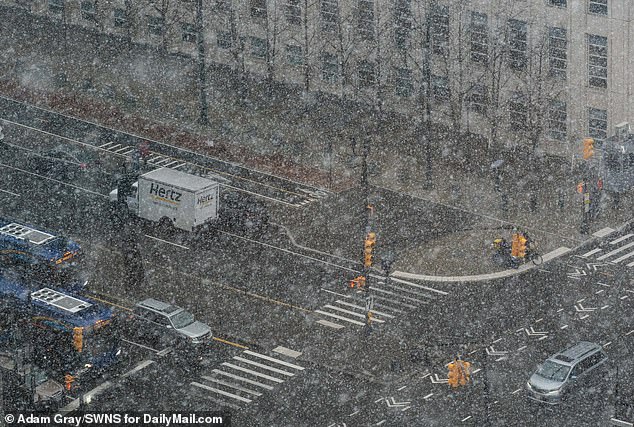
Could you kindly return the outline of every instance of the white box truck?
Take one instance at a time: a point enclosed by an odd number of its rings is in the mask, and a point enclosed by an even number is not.
[[[219,197],[219,183],[209,179],[189,174],[168,168],[161,168],[146,173],[140,176],[137,182],[132,185],[131,194],[124,199],[129,211],[141,218],[155,222],[165,226],[172,225],[182,230],[191,231],[205,225],[215,225],[218,219]],[[114,203],[118,202],[118,190],[114,189],[110,194],[110,201]]]

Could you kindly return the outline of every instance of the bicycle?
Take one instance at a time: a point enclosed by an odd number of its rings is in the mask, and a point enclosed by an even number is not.
[[[535,243],[531,243],[529,249],[526,253],[526,254],[525,258],[526,262],[531,261],[535,266],[539,265],[543,263],[543,258],[542,256],[537,250]]]

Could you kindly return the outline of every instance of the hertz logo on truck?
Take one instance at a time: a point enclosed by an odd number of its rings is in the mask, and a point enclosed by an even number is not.
[[[201,196],[197,200],[197,205],[207,205],[211,203],[214,199],[214,198],[213,194],[209,194]]]
[[[153,194],[159,198],[165,201],[176,204],[180,202],[182,194],[174,189],[167,189],[159,185],[160,184],[151,183],[150,190],[149,189],[150,194]]]

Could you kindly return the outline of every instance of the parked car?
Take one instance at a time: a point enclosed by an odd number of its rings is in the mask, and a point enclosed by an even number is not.
[[[74,180],[78,180],[89,170],[99,166],[101,162],[96,153],[87,149],[81,149],[71,146],[59,146],[53,149],[35,153],[29,160],[29,168],[36,173],[59,179]]]
[[[197,346],[209,341],[212,337],[211,329],[208,325],[196,320],[192,314],[178,306],[160,301],[152,298],[148,298],[136,304],[133,310],[133,317],[145,325],[142,329],[135,330],[139,335],[149,337],[158,342],[155,344],[173,345],[178,346],[184,344],[189,344]]]
[[[536,372],[531,376],[526,385],[528,397],[534,400],[551,404],[557,404],[568,394],[587,380],[590,375],[594,374],[596,369],[607,361],[607,357],[600,345],[594,343],[582,341],[565,350],[550,357],[542,364],[538,365]]]

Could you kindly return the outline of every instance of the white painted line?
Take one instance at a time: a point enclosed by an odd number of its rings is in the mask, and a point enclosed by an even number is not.
[[[126,156],[133,152],[134,151],[136,150],[132,147],[129,147],[129,149],[121,152],[117,154],[127,155]]]
[[[482,370],[483,369],[480,368],[476,369],[473,371],[472,370],[472,374],[474,374]]]
[[[499,357],[498,359],[495,359],[496,362],[504,360],[507,360],[508,358],[508,356],[501,356],[503,357]]]
[[[618,258],[611,261],[613,263],[618,263],[624,260],[633,256],[634,256],[634,251],[629,253],[628,253]]]
[[[361,322],[341,316],[323,311],[321,310],[315,310],[315,313],[317,313],[334,318],[341,320],[347,321],[347,322],[362,326],[365,326],[365,323]]]
[[[542,319],[544,318],[539,318],[541,319],[537,319],[534,323],[538,323],[544,320]]]
[[[470,419],[471,418],[472,418],[471,414],[470,416],[468,416],[465,418],[460,421],[463,422],[464,422]]]
[[[425,302],[421,300],[407,296],[400,295],[393,292],[378,288],[378,287],[375,286],[371,288],[373,293],[374,292],[378,292],[393,295],[394,297],[403,299],[416,303],[422,304]]]
[[[537,340],[540,341],[544,339],[548,338],[548,335],[545,335],[541,337]]]
[[[223,362],[222,365],[225,366],[244,372],[263,378],[279,383],[283,383],[285,381],[283,380],[278,378],[263,374],[262,373],[238,366],[227,362]]]
[[[602,306],[600,309],[602,310],[605,309],[609,307],[609,305],[604,305],[606,306]]]
[[[403,386],[399,388],[398,387],[397,391],[400,391],[407,387],[408,386]]]
[[[99,146],[98,147],[98,148],[102,149],[106,149],[104,148],[110,145],[115,143],[111,141],[109,142],[107,142]]]
[[[89,403],[91,402],[92,398],[97,396],[114,384],[109,381],[105,381],[105,382],[96,387],[84,394],[84,401],[85,403]]]
[[[521,328],[517,330],[516,329],[515,333],[522,332],[524,331],[524,328]]]
[[[246,383],[258,386],[268,390],[272,390],[275,388],[272,386],[268,385],[249,379],[223,371],[218,369],[214,369],[213,372],[230,378],[245,382]],[[207,379],[207,377],[203,376],[203,378]]]
[[[629,248],[634,246],[634,242],[630,242],[632,243],[627,244],[607,253],[597,258],[597,260],[602,260],[621,252]]]
[[[497,400],[492,403],[495,404],[496,404],[500,401]]]
[[[239,385],[224,381],[220,379],[212,377],[205,376],[201,377],[210,382],[212,382],[216,383],[242,391],[257,396],[262,396],[262,393],[249,389],[239,386]]]
[[[123,378],[130,376],[152,364],[155,363],[153,360],[145,360],[141,362],[136,366],[136,367],[122,375]]]
[[[379,426],[385,423],[386,421],[385,419],[375,424],[375,426]]]
[[[433,288],[427,286],[421,285],[401,279],[395,277],[391,277],[390,280],[394,282],[401,283],[420,289],[428,290],[428,291],[437,293],[440,295],[444,296],[448,295],[448,292],[443,291]]]
[[[468,355],[471,355],[479,351],[481,349],[477,349],[475,350],[474,350],[468,353]]]
[[[430,397],[434,395],[434,393],[431,393],[423,397],[424,400],[428,400]]]
[[[278,346],[271,351],[288,356],[294,358],[296,358],[302,355],[302,352],[295,351],[291,349],[282,346]]]
[[[157,351],[157,356],[159,356],[161,357],[166,355],[172,352],[173,350],[173,348],[171,347],[167,347],[162,350],[158,352]]]
[[[518,389],[510,393],[511,394],[516,394],[522,390],[521,388],[519,389]]]
[[[611,341],[603,345],[604,348],[608,347],[612,342]]]
[[[629,331],[629,332],[625,334],[625,336],[629,336],[630,334],[634,333],[634,330],[633,330]]]
[[[601,289],[597,291],[596,290],[595,294],[599,294],[605,291],[604,289]]]
[[[178,163],[178,161],[174,160],[173,161],[167,164],[166,164],[162,166],[168,168],[170,167],[174,164]]]
[[[582,298],[584,299],[581,299],[575,302],[579,303],[583,302],[586,298]]]
[[[115,153],[119,154],[123,151],[129,150],[131,148],[128,146],[124,146],[115,150],[112,148],[108,151],[111,151]]]
[[[559,313],[565,309],[563,308],[559,308],[561,309],[557,310],[557,313]]]
[[[404,412],[412,407],[410,406],[408,406],[404,408],[403,407],[402,412]]]
[[[322,319],[321,319],[315,322],[324,326],[327,326],[334,329],[341,329],[345,326],[335,323]]]
[[[172,169],[176,169],[186,165],[188,163],[184,162],[182,163],[181,163],[177,165],[172,167]]]
[[[619,298],[622,300],[629,298],[629,296],[627,295],[625,295]]]
[[[581,255],[581,257],[586,258],[594,254],[602,251],[602,249],[598,248],[596,248],[586,253]]]
[[[351,296],[338,293],[324,288],[319,289],[321,290],[335,295],[341,296],[339,297],[350,298],[348,299],[352,298]]]
[[[610,287],[610,285],[600,282],[597,282],[597,284],[598,284],[605,287]]]
[[[6,190],[0,189],[0,191],[14,196],[21,196],[20,194],[16,193]]]
[[[196,382],[191,382],[190,384],[194,386],[208,390],[228,397],[234,398],[234,399],[248,403],[252,402],[252,400],[250,399],[245,398],[241,396],[237,395],[221,390]]]
[[[383,400],[384,400],[384,398],[380,398],[376,400],[375,399],[374,403],[377,403]]]
[[[500,338],[496,340],[491,343],[494,344],[502,340],[504,338]]]
[[[349,416],[351,417],[361,412],[359,411],[361,410],[358,410],[348,415]]]
[[[627,267],[633,267],[634,266],[634,262],[627,264]]]
[[[634,293],[634,290],[626,289],[626,292],[633,293]]]
[[[272,367],[268,365],[257,362],[254,361],[249,359],[243,358],[239,356],[234,356],[233,359],[236,360],[267,370],[283,375],[290,377],[295,376],[295,374],[293,373],[276,368]]]
[[[518,351],[522,351],[522,350],[527,348],[526,344],[525,346],[520,347],[517,351],[520,352]]]
[[[362,310],[365,311],[365,307],[360,306],[346,302],[337,299],[336,303],[351,307],[357,308]],[[386,313],[375,310],[372,310],[372,314],[373,313],[390,318],[394,318],[394,316]]]
[[[570,326],[567,324],[560,327],[561,330],[562,328],[562,330],[567,328]]]
[[[145,234],[143,235],[151,239],[152,239],[165,243],[182,248],[187,250],[191,249],[190,248],[176,243],[161,239],[150,235]]]
[[[614,232],[615,230],[609,227],[606,227],[602,229],[597,231],[598,232],[593,233],[593,236],[598,237],[603,237],[608,235]]]
[[[266,360],[288,367],[298,370],[303,370],[306,369],[302,367],[294,364],[290,363],[271,357],[254,352],[249,350],[246,350],[242,353],[247,354]],[[301,354],[302,353],[294,352],[299,354],[300,356]]]
[[[169,162],[170,164],[174,162],[171,158],[167,157],[157,162],[154,163],[157,165],[165,167],[163,166],[165,165],[161,165],[161,163]],[[171,162],[169,161],[172,160]]]
[[[587,314],[585,315],[580,317],[580,320],[582,320],[589,317],[589,314]]]
[[[627,234],[617,239],[610,242],[610,244],[614,245],[615,244],[619,243],[622,241],[629,239],[629,238],[634,236],[634,234],[630,234],[632,233],[628,234]]]
[[[336,306],[330,305],[326,305],[322,307],[324,308],[331,309],[340,312],[355,316],[356,317],[362,318],[366,319],[366,315],[364,314],[353,312]],[[372,321],[375,322],[379,323],[383,323],[386,321],[377,318],[373,318]]]
[[[121,144],[115,144],[113,145],[109,147],[108,146],[108,151],[113,151],[118,148],[116,147],[121,147]],[[127,146],[126,147],[127,149]]]
[[[390,304],[393,304],[399,306],[403,306],[411,309],[415,309],[418,307],[416,306],[405,302],[399,301],[397,301],[381,296],[375,294],[374,296],[375,300],[380,300],[385,301]],[[379,306],[389,308],[390,310],[394,310],[396,311],[397,309],[385,304],[377,303],[375,301],[375,306]],[[399,312],[403,312],[402,310]]]

